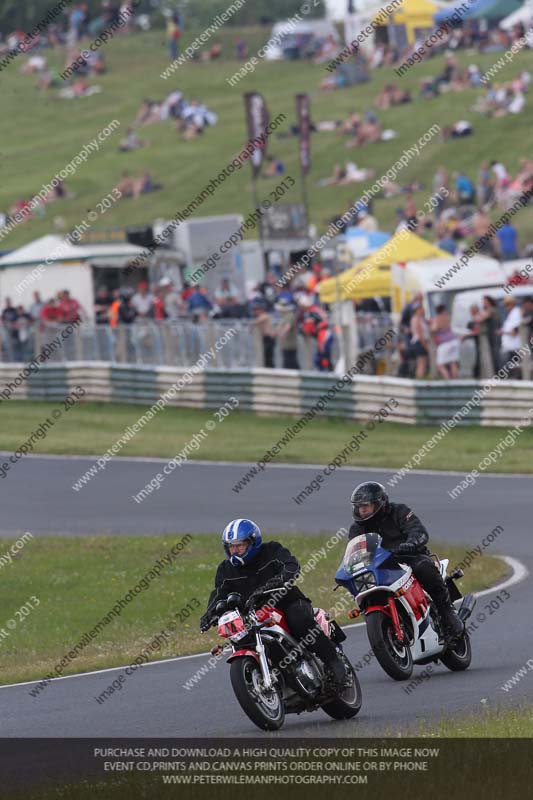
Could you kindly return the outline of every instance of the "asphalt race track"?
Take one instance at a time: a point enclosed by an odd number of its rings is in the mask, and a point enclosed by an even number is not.
[[[283,531],[333,532],[350,523],[349,496],[354,485],[368,475],[385,483],[391,472],[345,468],[337,472],[300,506],[291,501],[313,477],[320,467],[269,467],[238,495],[230,489],[246,470],[244,465],[191,463],[172,474],[160,490],[139,505],[131,499],[160,469],[158,460],[117,459],[78,493],[70,486],[93,462],[93,458],[31,457],[18,464],[16,481],[10,474],[1,484],[1,536],[12,536],[27,530],[38,536],[48,534],[198,532],[220,531],[230,518],[252,516],[268,536]],[[8,737],[87,736],[102,737],[248,736],[260,733],[242,713],[231,691],[228,668],[223,661],[189,691],[182,686],[205,662],[206,656],[194,656],[148,665],[129,678],[121,691],[99,705],[94,698],[110,684],[120,669],[56,680],[34,699],[29,693],[34,684],[1,687],[2,735]],[[533,587],[529,575],[506,588],[510,596],[496,611],[487,606],[502,590],[480,597],[474,613],[486,615],[472,637],[474,656],[471,668],[464,673],[450,673],[443,665],[434,667],[433,675],[406,695],[405,684],[393,682],[373,661],[358,672],[363,690],[363,707],[358,717],[347,723],[333,722],[322,712],[287,718],[283,731],[272,736],[360,736],[404,732],[423,718],[533,701],[533,670],[508,693],[499,688],[533,656],[531,633]],[[411,473],[391,492],[392,498],[412,505],[435,538],[476,546],[498,523],[505,529],[489,552],[501,552],[533,572],[533,541],[531,517],[531,476],[485,476],[454,501],[446,494],[461,480],[457,474]],[[354,663],[370,649],[364,627],[349,632],[345,650]],[[414,677],[425,668],[415,666]]]

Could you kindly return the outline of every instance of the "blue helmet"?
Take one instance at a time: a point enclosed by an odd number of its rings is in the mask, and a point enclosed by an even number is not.
[[[224,530],[222,536],[222,540],[225,552],[228,559],[233,566],[238,567],[243,566],[257,555],[262,545],[262,537],[260,529],[253,521],[246,519],[235,519],[228,524]],[[229,544],[245,541],[250,539],[250,544],[246,552],[241,556],[235,555],[230,555],[229,548]]]

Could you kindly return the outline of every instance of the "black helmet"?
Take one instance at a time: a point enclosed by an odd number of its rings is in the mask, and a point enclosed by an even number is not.
[[[383,485],[377,482],[368,481],[358,485],[354,490],[351,496],[352,511],[353,517],[356,521],[361,522],[376,517],[382,510],[387,510],[389,503],[389,498]],[[374,512],[366,517],[362,517],[358,515],[358,506],[368,503],[374,504],[376,507]]]

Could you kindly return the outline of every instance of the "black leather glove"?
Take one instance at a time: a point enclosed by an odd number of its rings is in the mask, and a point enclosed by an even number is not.
[[[412,542],[407,541],[400,544],[396,546],[392,552],[397,555],[402,556],[411,556],[415,555],[419,552],[416,544]]]
[[[200,624],[200,631],[205,632],[209,630],[212,624],[212,617],[210,613],[206,613],[201,617]]]

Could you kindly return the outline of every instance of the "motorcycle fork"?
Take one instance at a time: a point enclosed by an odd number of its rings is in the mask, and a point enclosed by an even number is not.
[[[396,605],[392,597],[388,597],[387,601],[393,624],[396,637],[399,643],[402,644],[404,643],[404,635],[403,631],[401,627],[398,613]]]
[[[260,635],[260,631],[256,631],[256,648],[262,673],[263,683],[265,689],[270,690],[274,687],[266,653],[266,650]]]

